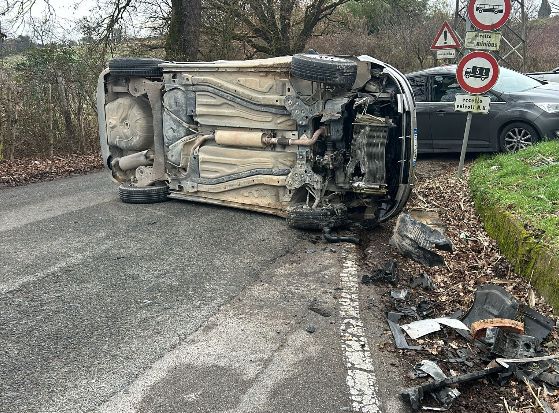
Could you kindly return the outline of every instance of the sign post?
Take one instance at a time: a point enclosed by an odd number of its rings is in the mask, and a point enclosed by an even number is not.
[[[499,67],[495,58],[489,52],[479,50],[498,51],[500,46],[501,33],[494,31],[501,28],[509,18],[512,9],[511,0],[470,0],[468,7],[468,19],[471,24],[481,31],[467,31],[465,41],[465,47],[474,51],[465,55],[458,65],[456,73],[457,80],[463,90],[469,93],[469,95],[456,95],[455,111],[467,112],[466,122],[457,176],[462,177],[473,113],[488,113],[490,106],[490,98],[482,95],[490,90],[497,82],[499,75]]]

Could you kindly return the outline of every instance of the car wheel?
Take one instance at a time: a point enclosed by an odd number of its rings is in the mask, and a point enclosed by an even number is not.
[[[291,75],[298,78],[310,81],[323,83],[329,85],[351,88],[356,80],[357,72],[357,64],[351,60],[334,56],[315,54],[297,54],[292,57],[291,70]]]
[[[347,208],[342,204],[331,205],[315,208],[314,209],[303,204],[289,207],[287,221],[288,225],[294,228],[309,230],[321,230],[325,228],[336,228],[344,225],[348,222],[347,212]]]
[[[145,58],[116,58],[109,61],[109,70],[112,75],[119,76],[155,77],[162,77],[162,69],[158,66],[165,61],[159,59]]]
[[[155,186],[143,187],[136,187],[127,182],[119,186],[119,196],[122,202],[126,203],[143,204],[160,203],[168,200],[169,190],[166,184],[156,184]]]
[[[503,130],[500,136],[500,149],[504,152],[515,152],[533,145],[540,139],[535,129],[529,125],[520,122],[516,122],[506,126]]]

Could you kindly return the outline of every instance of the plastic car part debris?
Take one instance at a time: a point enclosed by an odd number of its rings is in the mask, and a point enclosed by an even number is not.
[[[404,331],[413,339],[417,339],[431,333],[441,330],[441,325],[445,325],[458,330],[462,330],[469,331],[469,328],[463,323],[459,320],[454,319],[450,318],[438,318],[434,319],[428,319],[416,321],[405,325],[401,326]]]
[[[417,305],[416,310],[419,317],[423,319],[427,317],[432,315],[434,313],[434,309],[432,303],[426,300],[421,300]]]
[[[466,325],[470,326],[475,321],[495,318],[514,319],[518,312],[519,304],[503,287],[491,284],[480,286],[476,291],[474,302],[472,306],[466,315],[462,320]]]
[[[423,272],[417,277],[412,280],[411,285],[412,288],[422,287],[423,289],[431,291],[435,289],[435,287],[432,278],[427,274]]]
[[[435,380],[419,386],[406,389],[401,392],[402,397],[409,401],[410,405],[413,410],[420,410],[422,401],[425,395],[433,392],[444,387],[446,387],[457,384],[479,380],[492,375],[504,372],[507,368],[500,366],[495,366],[479,371],[462,375],[450,377],[440,380]]]
[[[550,333],[553,328],[555,324],[554,320],[525,305],[520,305],[520,311],[524,316],[525,334],[535,337],[543,341]]]
[[[472,323],[470,327],[471,332],[474,339],[484,338],[488,329],[492,328],[496,328],[520,334],[524,334],[524,324],[520,322],[514,320],[498,318],[490,318],[492,319],[479,320]]]
[[[495,338],[495,342],[491,348],[492,353],[511,358],[533,357],[536,353],[537,348],[539,341],[537,338],[530,336],[518,334],[500,329],[499,330]]]
[[[395,260],[388,260],[384,265],[382,269],[378,269],[372,274],[366,274],[362,276],[362,283],[368,285],[377,282],[387,282],[393,285],[397,285],[399,277],[398,273],[397,264]]]
[[[391,293],[390,292],[392,298],[398,300],[405,300],[408,295],[408,290],[404,289],[399,289],[401,290],[392,290]]]
[[[387,321],[395,341],[395,344],[398,349],[413,350],[422,350],[422,346],[410,346],[407,342],[404,334],[401,328],[398,323],[399,319],[403,316],[403,314],[394,312],[389,312],[387,315]]]
[[[456,389],[448,387],[444,387],[438,390],[437,390],[432,393],[434,398],[442,405],[443,405],[443,409],[447,409],[451,406],[453,402],[461,393]],[[447,378],[447,377],[437,364],[435,362],[428,360],[423,360],[417,368],[430,376],[436,380],[443,380]],[[434,410],[439,408],[427,407],[423,407],[424,410]]]
[[[453,249],[452,243],[442,232],[412,218],[409,214],[403,213],[399,217],[396,224],[393,235],[390,240],[390,244],[394,247],[404,256],[414,260],[430,267],[444,265],[444,257],[432,250],[434,249],[451,252]]]
[[[537,376],[538,379],[554,387],[559,387],[559,374],[546,372],[542,372],[541,374]]]
[[[344,242],[356,244],[360,244],[360,239],[356,237],[348,236],[343,236],[333,235],[332,232],[332,228],[328,227],[324,227],[323,230],[323,235],[326,241],[332,243],[339,243]]]

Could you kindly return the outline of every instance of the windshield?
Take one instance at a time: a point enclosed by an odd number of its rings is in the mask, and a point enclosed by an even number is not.
[[[509,69],[503,68],[501,67],[498,81],[493,88],[493,90],[502,93],[513,93],[525,91],[542,85],[540,82],[534,79]]]

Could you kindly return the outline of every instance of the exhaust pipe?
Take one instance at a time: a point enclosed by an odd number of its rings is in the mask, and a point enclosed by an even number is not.
[[[141,166],[148,166],[153,165],[154,155],[153,150],[149,149],[144,151],[136,153],[122,157],[117,160],[119,168],[124,171],[135,169]]]

